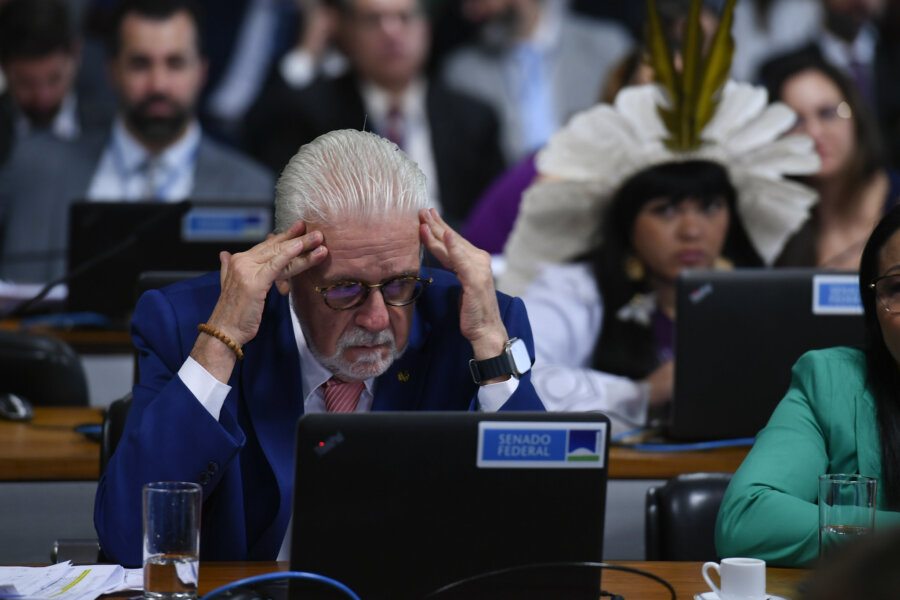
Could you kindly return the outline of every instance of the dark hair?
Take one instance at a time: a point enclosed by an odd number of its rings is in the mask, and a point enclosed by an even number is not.
[[[198,53],[204,56],[204,46],[201,25],[201,15],[199,7],[190,0],[123,0],[117,4],[112,17],[112,22],[107,41],[109,56],[116,57],[121,50],[122,42],[120,36],[122,23],[126,17],[133,14],[145,19],[164,21],[169,19],[180,12],[186,12],[192,20],[195,31]]]
[[[765,64],[761,71],[761,75],[772,99],[782,99],[783,89],[788,80],[806,71],[815,71],[823,75],[836,86],[851,110],[855,125],[856,150],[853,154],[847,175],[845,191],[854,191],[885,165],[883,144],[873,116],[853,82],[839,69],[825,59],[816,48],[806,48],[782,56]]]
[[[859,283],[865,317],[866,337],[865,349],[867,366],[867,380],[876,404],[881,447],[883,485],[890,510],[900,510],[900,369],[887,348],[878,319],[877,313],[879,309],[874,291],[868,286],[879,274],[880,254],[885,244],[900,228],[900,207],[896,207],[886,214],[873,231],[864,249],[860,264]]]
[[[70,53],[74,50],[75,40],[68,11],[65,5],[58,0],[10,0],[0,5],[0,62],[6,62],[17,59],[28,59],[44,57],[56,52]]]
[[[652,328],[616,318],[616,313],[638,293],[651,292],[646,282],[630,280],[623,269],[632,247],[631,238],[638,213],[647,202],[656,198],[666,198],[677,204],[689,198],[708,203],[722,197],[727,201],[731,217],[723,255],[743,266],[761,264],[761,260],[753,248],[735,210],[737,194],[724,167],[716,163],[702,160],[663,163],[641,171],[622,184],[610,202],[598,233],[599,244],[589,256],[603,301],[604,310],[602,332],[594,350],[593,365],[597,369],[633,378],[643,378],[659,365]]]

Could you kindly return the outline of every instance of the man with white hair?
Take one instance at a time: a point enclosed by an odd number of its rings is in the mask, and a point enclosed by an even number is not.
[[[494,291],[489,257],[451,230],[427,203],[424,175],[395,144],[370,133],[341,129],[324,135],[301,148],[288,164],[276,186],[276,233],[244,254],[221,254],[221,271],[143,295],[137,306],[131,331],[140,356],[140,379],[122,439],[100,482],[95,505],[95,522],[103,549],[117,563],[138,566],[141,555],[140,495],[143,483],[164,480],[198,481],[204,488],[201,560],[273,560],[284,538],[291,510],[295,422],[304,412],[388,410],[544,410],[529,380],[534,347],[523,303]],[[419,264],[425,248],[453,274]]]

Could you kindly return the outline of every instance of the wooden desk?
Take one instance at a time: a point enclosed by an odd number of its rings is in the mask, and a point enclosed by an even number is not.
[[[95,408],[63,407],[35,407],[35,418],[26,423],[0,420],[0,481],[64,481],[97,480],[99,475],[99,444],[74,431],[74,426],[85,423],[102,424],[102,410]]]
[[[55,407],[44,407],[35,409],[35,419],[29,423],[0,422],[0,481],[51,480],[89,480],[98,478],[99,446],[71,429],[80,423],[102,423],[102,410],[93,408]],[[734,472],[748,452],[746,447],[687,452],[665,453],[650,452],[614,447],[610,451],[610,477],[614,479],[666,479],[681,473],[704,471],[717,471]]]
[[[615,479],[667,479],[682,473],[699,472],[735,472],[749,451],[749,447],[731,447],[708,450],[680,452],[653,452],[617,447],[611,447],[610,451],[609,477]]]
[[[7,319],[0,322],[0,330],[43,335],[57,338],[69,344],[79,353],[92,354],[132,354],[134,349],[127,324],[123,324],[119,329],[104,329],[76,328],[72,329],[41,327],[33,327],[23,331],[19,319]]]
[[[629,561],[613,563],[650,572],[668,581],[675,588],[677,599],[692,600],[695,594],[709,590],[701,575],[702,562],[651,562]],[[199,572],[199,594],[204,594],[238,579],[275,571],[287,570],[288,566],[286,562],[221,563],[202,563]],[[602,575],[603,588],[629,599],[653,600],[669,598],[668,591],[658,583],[648,578],[626,572],[607,570]],[[767,592],[795,600],[798,596],[797,586],[808,577],[810,572],[800,569],[767,568]]]

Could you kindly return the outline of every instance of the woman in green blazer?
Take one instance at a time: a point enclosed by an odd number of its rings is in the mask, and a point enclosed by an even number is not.
[[[719,556],[754,556],[778,566],[806,566],[818,556],[817,479],[823,473],[857,473],[878,478],[876,528],[900,522],[900,464],[900,208],[887,213],[869,238],[861,259],[860,288],[865,315],[867,339],[864,350],[842,347],[808,352],[794,366],[790,388],[733,478],[721,505],[716,528],[716,545]]]

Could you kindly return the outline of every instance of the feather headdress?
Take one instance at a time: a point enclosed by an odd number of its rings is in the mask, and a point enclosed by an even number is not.
[[[728,1],[708,53],[703,60],[699,16],[701,0],[693,0],[683,42],[683,68],[679,74],[665,44],[654,2],[648,0],[649,53],[659,83],[623,88],[612,105],[600,104],[575,115],[540,151],[536,160],[539,173],[552,179],[532,185],[524,194],[518,217],[505,249],[507,265],[497,287],[507,293],[520,294],[544,262],[565,262],[587,252],[595,241],[593,235],[609,201],[623,182],[644,169],[667,162],[690,160],[709,160],[724,166],[738,194],[737,211],[752,243],[767,266],[774,262],[792,233],[799,229],[817,200],[815,191],[783,176],[816,173],[820,165],[811,138],[798,134],[784,135],[795,123],[795,113],[783,103],[769,104],[766,89],[726,80],[734,47],[729,28],[735,0]]]

